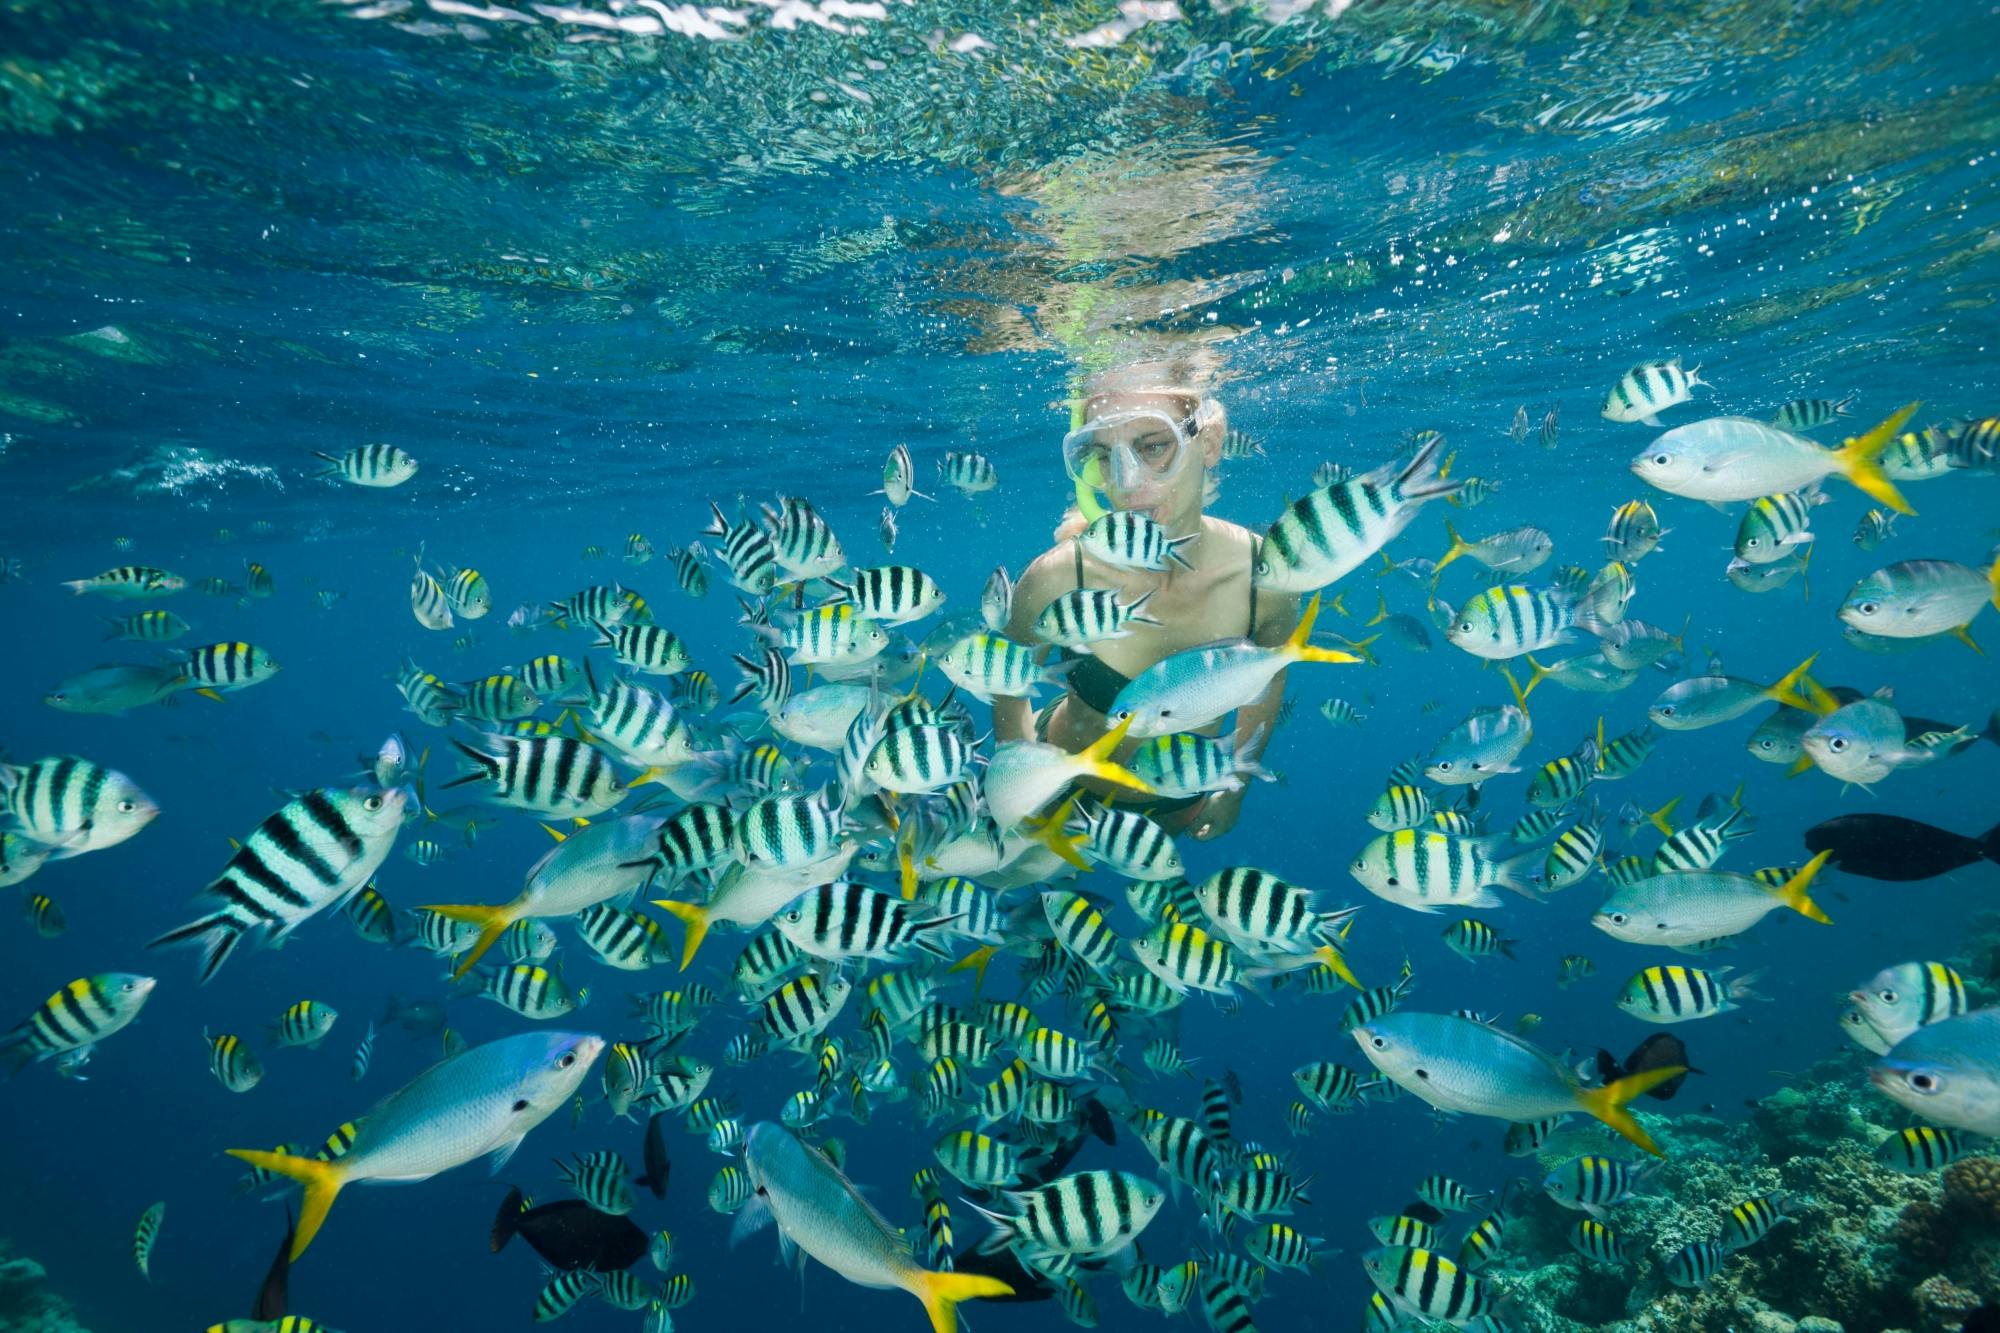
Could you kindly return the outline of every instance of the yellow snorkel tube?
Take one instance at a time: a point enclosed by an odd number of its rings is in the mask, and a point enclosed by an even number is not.
[[[1074,480],[1074,492],[1077,508],[1087,523],[1094,522],[1109,511],[1108,497],[1103,494],[1101,486],[1100,465],[1095,459],[1086,464],[1083,474]],[[1086,400],[1080,397],[1071,399],[1070,431],[1082,428],[1086,420]]]

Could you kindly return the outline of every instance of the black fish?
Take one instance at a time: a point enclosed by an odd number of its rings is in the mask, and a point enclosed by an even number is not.
[[[1929,879],[1984,860],[2000,862],[2000,824],[1975,839],[1904,817],[1870,813],[1839,815],[1811,828],[1805,834],[1806,847],[1813,852],[1831,851],[1830,863],[1845,872],[1884,881],[1904,882]]]
[[[1597,1052],[1597,1069],[1604,1083],[1652,1069],[1682,1065],[1688,1072],[1671,1078],[1647,1091],[1646,1095],[1662,1100],[1670,1100],[1686,1080],[1687,1073],[1705,1073],[1691,1064],[1684,1042],[1678,1037],[1668,1033],[1658,1033],[1644,1039],[1622,1064],[1609,1052],[1601,1049]]]
[[[524,1199],[519,1189],[510,1189],[495,1218],[490,1237],[490,1251],[499,1253],[517,1233],[541,1256],[559,1270],[589,1269],[605,1272],[627,1269],[647,1255],[650,1242],[647,1234],[627,1218],[602,1213],[581,1200],[565,1200],[524,1209]]]
[[[1434,1206],[1419,1200],[1405,1205],[1401,1210],[1401,1215],[1413,1217],[1434,1226],[1441,1225],[1445,1220],[1445,1214]]]
[[[290,1256],[295,1234],[295,1226],[290,1208],[286,1206],[287,1228],[278,1250],[261,1286],[250,1315],[253,1320],[274,1320],[283,1318],[289,1313],[288,1284]]]
[[[394,1023],[413,1037],[421,1037],[435,1035],[443,1030],[446,1017],[442,1003],[430,1000],[406,1001],[393,993],[388,999],[383,1013],[378,1022],[384,1026]]]
[[[659,1111],[651,1117],[647,1126],[644,1143],[644,1173],[636,1182],[651,1190],[656,1198],[664,1198],[667,1191],[671,1167],[666,1145],[665,1128],[667,1113]]]

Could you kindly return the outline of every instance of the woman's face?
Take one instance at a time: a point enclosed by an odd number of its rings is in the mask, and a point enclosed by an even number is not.
[[[1169,475],[1154,476],[1149,467],[1172,459],[1177,445],[1171,429],[1156,417],[1143,417],[1109,428],[1105,439],[1128,446],[1140,466],[1113,470],[1103,489],[1113,509],[1146,513],[1174,534],[1192,531],[1201,514],[1206,471],[1219,460],[1222,431],[1218,413],[1197,435],[1192,420],[1201,400],[1189,394],[1128,392],[1105,395],[1090,402],[1090,416],[1101,419],[1128,412],[1153,411],[1181,423],[1190,436],[1187,455]]]

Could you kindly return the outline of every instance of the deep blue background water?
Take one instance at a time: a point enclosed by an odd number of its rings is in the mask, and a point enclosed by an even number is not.
[[[440,992],[433,959],[368,947],[330,918],[194,987],[192,955],[143,952],[286,790],[333,781],[407,716],[388,677],[405,654],[454,679],[585,644],[580,635],[507,636],[506,609],[617,577],[639,588],[721,682],[743,640],[725,587],[689,603],[661,560],[634,572],[614,556],[635,529],[664,549],[696,535],[710,499],[806,493],[860,559],[872,558],[880,457],[905,440],[926,476],[945,447],[979,447],[1000,467],[999,493],[904,509],[898,550],[969,607],[988,569],[1038,554],[1068,495],[1054,453],[1072,368],[1105,359],[1121,331],[1241,330],[1220,347],[1232,424],[1265,442],[1270,457],[1228,467],[1217,512],[1260,529],[1323,457],[1370,464],[1415,428],[1441,428],[1497,497],[1454,521],[1469,537],[1530,521],[1554,534],[1558,561],[1594,564],[1612,506],[1642,493],[1624,467],[1652,432],[1597,420],[1603,391],[1632,362],[1675,354],[1703,364],[1711,410],[1765,413],[1790,396],[1859,393],[1859,425],[1922,398],[1922,421],[1994,410],[1995,85],[1978,48],[1989,7],[1797,7],[1781,20],[1669,5],[1642,19],[1555,10],[1509,34],[1433,5],[1260,34],[1248,12],[1149,27],[1101,59],[1060,45],[1110,11],[1067,7],[1045,29],[914,6],[850,32],[764,32],[730,47],[663,39],[646,62],[492,23],[483,37],[403,31],[331,8],[270,3],[231,17],[136,5],[115,18],[78,5],[8,29],[27,60],[98,71],[103,92],[66,104],[80,125],[40,135],[20,78],[0,152],[21,187],[0,215],[8,240],[3,554],[27,566],[0,594],[11,645],[1,737],[11,758],[74,750],[131,774],[167,811],[124,847],[51,866],[27,886],[58,898],[71,930],[54,942],[7,930],[0,1007],[11,1019],[78,974],[140,968],[163,980],[140,1024],[104,1047],[81,1084],[31,1069],[2,1093],[0,1230],[41,1260],[94,1329],[178,1328],[241,1312],[276,1242],[278,1210],[234,1197],[225,1147],[314,1140],[429,1063],[433,1048],[385,1031],[365,1085],[348,1080],[351,1045],[386,995]],[[2000,506],[1991,478],[1954,477],[1908,489],[1919,510],[1874,557],[1848,542],[1863,499],[1834,482],[1810,583],[1753,599],[1722,579],[1735,517],[1652,495],[1671,536],[1639,569],[1634,615],[1667,626],[1691,613],[1690,655],[1768,681],[1816,650],[1823,683],[1892,687],[1907,711],[1968,722],[2000,703],[1993,663],[1954,643],[1882,658],[1845,647],[1832,611],[1853,580],[1892,558],[1988,559]],[[1276,1274],[1257,1320],[1267,1330],[1345,1323],[1362,1298],[1363,1223],[1435,1169],[1492,1189],[1514,1171],[1493,1121],[1434,1125],[1410,1100],[1332,1121],[1294,1145],[1282,1122],[1297,1064],[1357,1057],[1335,1022],[1344,1000],[1287,994],[1228,1016],[1188,1006],[1183,1048],[1245,1081],[1238,1134],[1292,1150],[1317,1183],[1299,1226],[1349,1253],[1311,1276]],[[1232,836],[1190,852],[1190,874],[1248,862],[1362,902],[1345,872],[1384,774],[1506,686],[1435,635],[1431,653],[1292,673],[1297,710]],[[1825,878],[1832,929],[1774,915],[1727,961],[1768,968],[1771,1003],[1681,1029],[1704,1071],[1672,1105],[1729,1116],[1841,1044],[1838,996],[1884,964],[1946,953],[2000,881],[1987,865],[1921,885]],[[501,1186],[472,1166],[415,1188],[352,1190],[294,1276],[295,1308],[346,1330],[524,1323],[541,1278],[528,1251],[484,1252]],[[1624,1050],[1652,1030],[1611,1007],[1623,979],[1657,958],[1592,931],[1595,884],[1488,914],[1521,956],[1471,965],[1442,947],[1446,923],[1366,899],[1353,957],[1369,981],[1413,962],[1420,1007],[1542,1014],[1545,1046]],[[206,640],[248,637],[285,663],[268,687],[119,718],[62,716],[38,701],[66,673],[148,650],[97,643],[100,604],[58,586],[121,561],[110,538],[191,579],[266,564],[278,596],[244,609],[191,592],[169,601]],[[1753,762],[1741,745],[1759,717],[1672,736],[1611,802],[1744,789],[1763,826],[1730,865],[1800,860],[1802,829],[1842,810],[1887,810],[1975,833],[2000,818],[1991,745],[1864,794]],[[702,1196],[720,1158],[680,1139],[672,1194],[637,1216],[670,1229],[701,1290],[682,1328],[796,1318],[799,1300],[763,1240],[733,1253]],[[505,899],[547,839],[517,816],[442,867],[391,858],[379,887],[396,904]],[[251,1033],[308,995],[343,1013],[321,1052],[267,1052],[264,1084],[235,1097],[208,1076],[201,1027]],[[407,614],[410,550],[484,571],[497,606],[462,657]],[[1638,725],[1663,676],[1613,697],[1536,693],[1534,763],[1569,750],[1603,712],[1611,734]],[[914,1224],[907,1105],[838,1132],[892,1219]],[[314,481],[310,450],[393,440],[424,461],[412,485],[381,494]],[[605,1128],[600,1109],[576,1132],[561,1115],[533,1134],[505,1179],[560,1198],[549,1157],[610,1144],[637,1158],[637,1127]],[[810,1269],[810,1318],[841,1329],[921,1319],[906,1296],[860,1293]],[[1555,102],[1642,90],[1672,98],[1590,129],[1537,122]],[[622,992],[673,982],[598,969],[566,949],[597,995],[577,1025],[621,1034]],[[1414,32],[1466,57],[1433,80],[1370,59],[1386,32]],[[800,1076],[774,1061],[717,1076],[753,1116],[774,1115]],[[937,27],[981,30],[1034,77],[925,49]],[[153,1200],[169,1203],[150,1287],[130,1267],[131,1227]],[[1147,1231],[1147,1257],[1170,1263],[1203,1238],[1182,1206]],[[1518,404],[1563,415],[1554,452],[1506,439]],[[457,1001],[450,1022],[476,1042],[520,1026],[493,1004]],[[111,360],[61,340],[112,323],[144,360]],[[1315,711],[1332,694],[1365,703],[1365,727],[1331,732]],[[1108,1277],[1092,1284],[1105,1328],[1141,1326]],[[1045,1306],[972,1312],[981,1330],[1059,1318]],[[1432,511],[1392,551],[1437,556],[1444,537]],[[1594,980],[1556,991],[1557,960],[1578,951],[1598,961]],[[639,1318],[586,1304],[568,1327],[630,1327]],[[856,70],[879,90],[865,109],[827,82]],[[740,1021],[718,1012],[694,1042],[713,1056]],[[1192,1115],[1193,1083],[1158,1083],[1160,1108]],[[1488,789],[1497,823],[1520,810],[1521,780]],[[1132,1143],[1078,1163],[1150,1168]],[[1477,585],[1466,560],[1445,574],[1449,600]],[[1415,585],[1389,580],[1392,607],[1420,613]],[[1358,574],[1346,601],[1366,615],[1372,580]]]

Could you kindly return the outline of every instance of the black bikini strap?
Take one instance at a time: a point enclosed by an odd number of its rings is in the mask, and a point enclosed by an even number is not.
[[[1080,590],[1084,585],[1083,556],[1081,544],[1079,540],[1073,542],[1074,567],[1075,571],[1076,587]]]
[[[1260,558],[1262,539],[1253,535],[1251,549],[1249,595],[1248,599],[1249,613],[1249,625],[1245,637],[1254,638],[1257,620],[1257,592],[1256,573]]]

